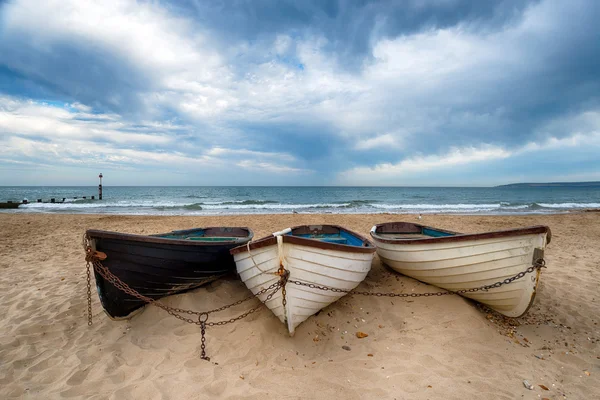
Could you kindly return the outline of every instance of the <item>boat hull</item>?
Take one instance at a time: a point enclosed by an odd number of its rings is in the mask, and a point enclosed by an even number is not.
[[[100,262],[113,274],[135,291],[142,295],[156,300],[166,296],[190,290],[212,281],[228,273],[235,271],[235,264],[229,252],[231,248],[250,240],[252,236],[251,231],[244,228],[233,228],[246,231],[246,237],[241,237],[225,242],[213,242],[203,243],[169,239],[153,236],[132,235],[92,230],[87,231],[92,249],[106,254],[107,258]],[[126,319],[132,316],[144,306],[146,302],[118,289],[95,270],[95,275],[97,290],[103,308],[112,319]]]
[[[370,270],[375,250],[374,246],[363,237],[368,246],[355,248],[289,236],[281,236],[279,244],[276,237],[271,236],[233,250],[238,274],[247,287],[255,294],[277,282],[280,278],[276,273],[281,263],[290,274],[286,286],[286,303],[284,307],[282,290],[277,291],[267,302],[268,292],[257,296],[287,326],[289,333],[293,335],[297,326],[308,318],[345,295],[345,293],[339,293],[298,285],[288,281],[295,281],[351,291],[362,282]]]
[[[377,226],[371,234],[377,248],[377,252],[382,262],[393,270],[418,280],[452,291],[473,289],[503,281],[526,270],[542,258],[545,247],[551,236],[548,227],[535,227],[479,234],[465,235],[442,231],[451,235],[442,237],[417,239],[397,238],[391,233],[377,233]],[[511,317],[518,317],[526,313],[532,304],[536,294],[541,270],[537,270],[510,283],[489,290],[461,294],[466,297],[482,303],[504,315]]]

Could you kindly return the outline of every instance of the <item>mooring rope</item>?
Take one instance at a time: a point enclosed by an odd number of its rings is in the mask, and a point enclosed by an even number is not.
[[[285,269],[284,265],[285,257],[283,253],[283,235],[291,232],[291,228],[287,228],[281,231],[275,232],[272,235],[276,237],[277,241],[279,262],[279,267],[276,272],[271,272],[263,270],[259,267],[255,260],[253,255],[250,250],[250,242],[247,242],[246,245],[247,251],[252,261],[254,266],[263,274],[273,275],[281,277]]]

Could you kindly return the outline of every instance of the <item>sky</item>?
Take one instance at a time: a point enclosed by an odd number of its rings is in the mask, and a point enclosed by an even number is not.
[[[0,185],[96,185],[101,171],[106,185],[327,185],[370,186],[487,186],[518,182],[600,181],[600,0],[481,1],[477,0],[337,1],[319,0],[196,0],[112,1],[62,0],[0,0]]]

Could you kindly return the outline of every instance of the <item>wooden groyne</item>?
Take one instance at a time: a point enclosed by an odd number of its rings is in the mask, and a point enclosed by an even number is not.
[[[11,201],[11,200],[4,202],[0,202],[0,209],[13,209],[17,208],[21,205],[35,203],[25,199],[20,202],[16,201]],[[67,197],[61,198],[50,198],[49,200],[37,199],[36,203],[55,203],[59,204],[67,202]],[[90,196],[76,196],[72,198],[76,200],[79,199],[84,199],[95,200],[97,196],[94,195]]]
[[[5,202],[0,202],[0,209],[17,209],[20,205],[34,203],[27,200],[29,199],[25,199],[21,201],[15,201],[9,200]],[[45,202],[42,198],[37,199],[37,203],[65,203],[68,198],[64,197],[62,198],[51,198]],[[102,180],[103,176],[101,172],[99,175],[100,183],[98,187],[98,200],[102,200]],[[90,196],[76,196],[72,198],[76,200],[79,199],[85,199],[96,200],[95,194]]]
[[[9,202],[0,202],[0,209],[9,209],[18,208],[21,203],[14,203],[11,201],[7,201]]]

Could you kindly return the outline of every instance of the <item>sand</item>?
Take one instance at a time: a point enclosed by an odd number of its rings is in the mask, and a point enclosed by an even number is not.
[[[264,308],[239,323],[207,329],[207,348],[211,361],[200,360],[200,329],[173,318],[161,309],[149,306],[129,321],[112,322],[103,312],[95,291],[92,298],[94,325],[87,326],[85,272],[81,237],[87,227],[145,234],[210,225],[235,225],[252,227],[257,238],[289,226],[310,223],[336,223],[367,235],[372,224],[394,220],[417,221],[414,215],[287,215],[208,217],[137,217],[92,215],[0,214],[0,398],[191,399],[217,398],[282,399],[319,398],[367,399],[516,399],[583,399],[596,398],[600,392],[600,212],[573,214],[530,216],[462,216],[424,215],[421,223],[457,231],[479,232],[541,224],[550,226],[554,235],[546,253],[547,269],[543,271],[536,302],[525,317],[511,321],[459,296],[402,300],[348,295],[298,326],[295,337],[289,337],[283,324]],[[234,277],[164,300],[168,305],[201,310],[215,308],[244,297],[250,292]],[[424,292],[436,289],[385,269],[376,256],[371,273],[358,289],[403,292]],[[220,314],[225,320],[247,310],[256,299]],[[533,384],[533,391],[524,388],[523,379]],[[366,332],[369,336],[359,340],[356,331]]]

